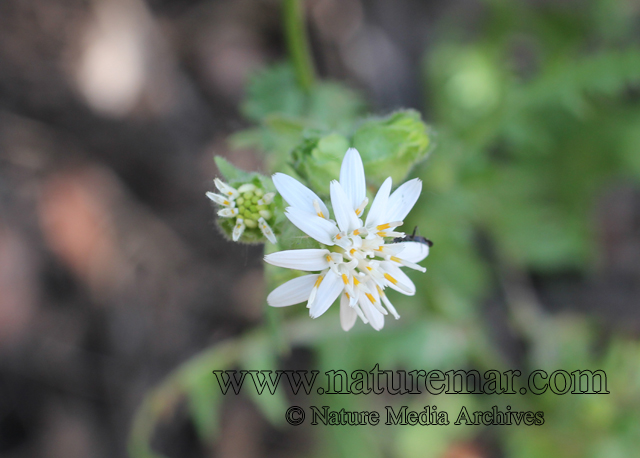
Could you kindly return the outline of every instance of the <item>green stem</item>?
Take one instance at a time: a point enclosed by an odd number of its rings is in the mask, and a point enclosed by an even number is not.
[[[311,56],[310,49],[305,27],[305,22],[301,0],[284,0],[283,8],[284,18],[285,37],[291,61],[292,61],[298,82],[301,88],[305,91],[309,91],[314,84],[315,72]]]
[[[266,306],[266,311],[267,327],[271,340],[272,344],[277,355],[281,357],[287,357],[290,355],[291,349],[286,335],[283,330],[281,315],[279,310],[269,306]]]

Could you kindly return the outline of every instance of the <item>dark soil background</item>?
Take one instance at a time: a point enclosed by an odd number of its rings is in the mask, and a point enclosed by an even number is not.
[[[225,156],[244,169],[261,169],[260,157],[250,151],[229,151],[225,137],[246,125],[238,110],[247,76],[255,69],[285,57],[277,0],[0,0],[0,455],[9,458],[40,457],[51,458],[124,457],[132,416],[146,390],[190,356],[216,342],[254,326],[262,320],[264,291],[261,272],[261,247],[243,247],[225,241],[214,226],[214,211],[205,196],[216,173],[213,154]],[[320,75],[347,81],[370,96],[377,111],[409,106],[422,110],[428,120],[420,74],[421,60],[441,18],[456,14],[472,25],[483,16],[476,1],[362,0],[309,0],[309,23]],[[604,263],[596,279],[570,275],[536,280],[546,306],[569,303],[636,332],[640,324],[637,302],[640,273],[640,198],[636,189],[622,187],[604,196],[596,218],[603,229]],[[177,412],[157,435],[158,447],[171,456],[212,456],[221,457],[288,456],[311,445],[307,436],[289,437],[272,430],[249,403],[240,400],[225,409],[221,440],[214,451],[201,451],[185,412]],[[300,349],[292,357],[302,363],[310,356]],[[491,314],[500,322],[500,308],[489,305]],[[608,311],[594,304],[610,303]]]

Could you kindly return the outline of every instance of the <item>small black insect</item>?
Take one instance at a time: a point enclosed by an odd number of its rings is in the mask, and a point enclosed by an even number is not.
[[[405,235],[404,237],[400,237],[394,238],[393,243],[397,243],[411,241],[422,243],[428,246],[428,247],[432,247],[434,244],[432,241],[422,236],[416,234],[418,228],[419,227],[415,226],[412,235]]]

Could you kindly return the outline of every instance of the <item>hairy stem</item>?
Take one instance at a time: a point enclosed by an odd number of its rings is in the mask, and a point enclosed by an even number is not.
[[[303,90],[309,91],[313,85],[315,78],[315,73],[305,26],[305,22],[301,0],[284,0],[283,7],[284,19],[285,37],[290,57],[293,64],[298,83]]]

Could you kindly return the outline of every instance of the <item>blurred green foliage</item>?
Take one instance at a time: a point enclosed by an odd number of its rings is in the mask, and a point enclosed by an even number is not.
[[[617,333],[603,339],[601,330],[582,315],[552,315],[541,308],[528,281],[529,273],[589,272],[597,257],[593,220],[595,201],[603,190],[621,180],[637,183],[640,176],[640,51],[637,46],[638,7],[633,1],[593,0],[579,4],[483,1],[484,20],[474,28],[453,18],[442,20],[440,38],[424,57],[424,77],[428,107],[438,133],[436,149],[410,173],[423,179],[423,193],[405,227],[419,226],[421,234],[435,241],[415,297],[391,297],[402,317],[398,322],[388,320],[380,334],[360,325],[348,334],[339,330],[336,306],[317,320],[296,321],[307,312],[302,306],[267,311],[272,331],[243,336],[201,357],[204,361],[181,387],[190,395],[194,423],[204,442],[215,441],[215,400],[206,384],[216,384],[209,371],[228,368],[272,369],[278,366],[278,346],[269,335],[281,334],[292,344],[313,349],[318,371],[370,369],[376,364],[388,369],[520,369],[525,375],[536,369],[554,370],[603,369],[609,375],[609,395],[453,395],[396,397],[327,395],[313,398],[309,403],[339,409],[384,411],[384,405],[421,407],[435,404],[454,415],[463,404],[470,410],[489,410],[493,406],[545,412],[544,426],[354,427],[316,427],[315,432],[323,437],[315,456],[384,457],[442,457],[457,444],[488,437],[491,444],[510,458],[609,458],[637,456],[640,443],[640,343]],[[308,93],[298,88],[292,67],[280,64],[256,75],[249,86],[243,113],[258,126],[232,136],[232,145],[257,147],[264,152],[271,170],[294,174],[324,196],[330,179],[336,179],[346,146],[356,146],[362,155],[373,192],[385,176],[393,175],[396,186],[433,146],[433,135],[413,110],[398,111],[385,118],[365,118],[363,98],[337,83],[318,82]],[[522,357],[516,360],[493,340],[481,306],[489,293],[501,290],[508,310],[509,330],[523,345]],[[263,395],[254,397],[267,418],[277,424],[288,401]],[[302,233],[293,229],[281,238],[289,248],[304,248]],[[290,272],[267,266],[268,286],[280,284]],[[289,324],[277,323],[283,315]],[[189,372],[187,365],[176,373]],[[221,354],[234,356],[221,361]]]

